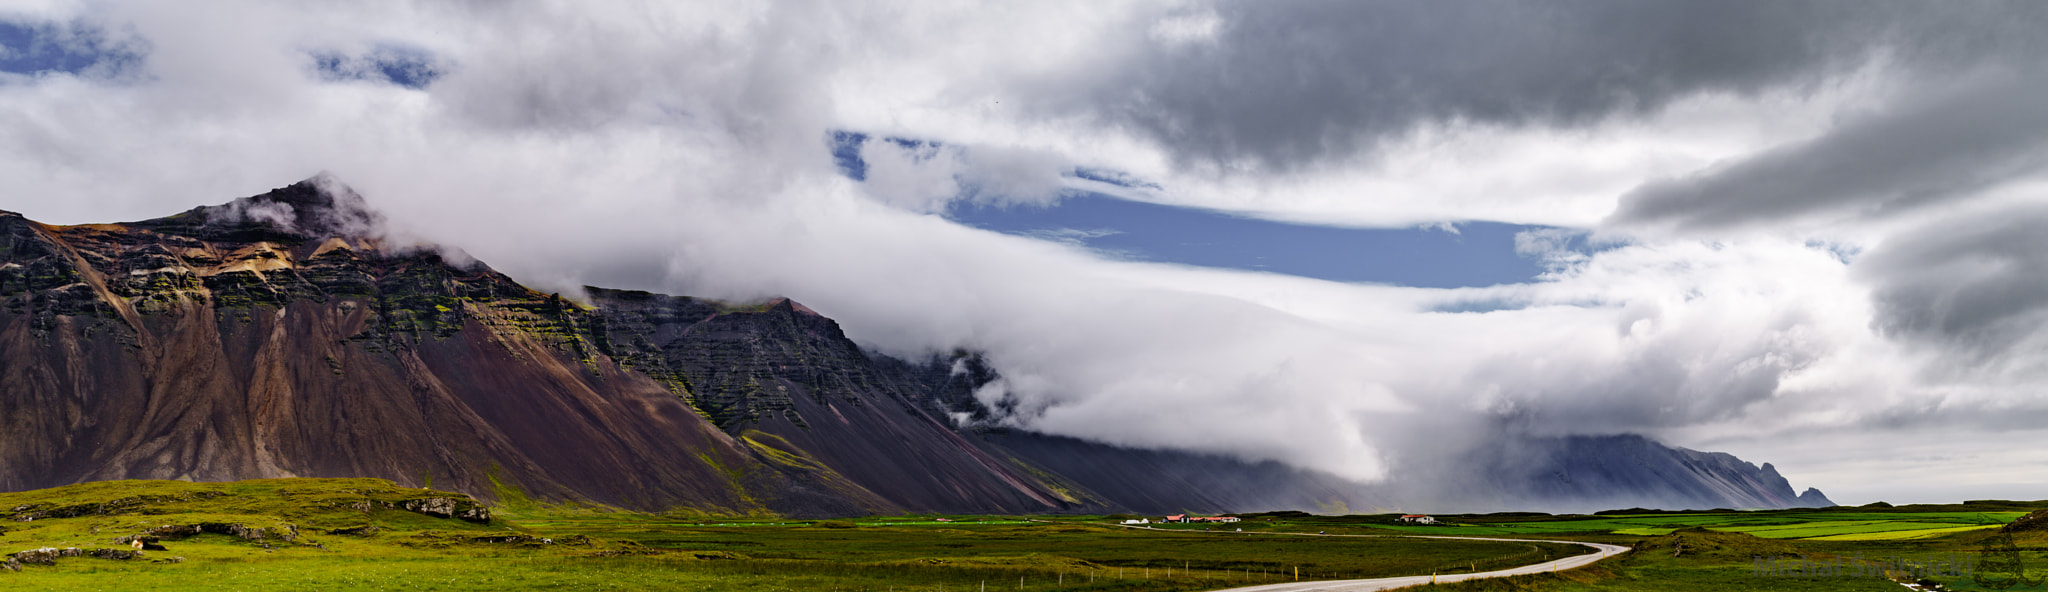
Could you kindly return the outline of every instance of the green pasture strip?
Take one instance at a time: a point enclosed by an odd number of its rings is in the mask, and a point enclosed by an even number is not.
[[[1742,532],[1764,536],[1756,533],[1783,530],[1800,530],[1821,527],[1854,527],[1871,525],[1898,524],[1902,521],[1876,520],[1858,520],[1854,521],[1816,522],[1803,522],[1788,524],[1777,524],[1754,526],[1717,526],[1712,529],[1728,532]]]
[[[1894,522],[1840,526],[1817,524],[1810,528],[1782,529],[1749,533],[1760,538],[1781,539],[1790,539],[1809,538],[1847,534],[1892,532],[1897,531],[1948,528],[1956,525],[1941,523]]]
[[[1994,523],[2008,523],[2026,514],[2026,512],[1908,512],[1886,513],[1862,513],[1823,513],[1815,514],[1811,518],[1817,521],[1824,520],[1909,520],[1927,522],[1947,521],[1959,523],[1977,524]]]
[[[1853,533],[1825,536],[1809,537],[1809,540],[1828,541],[1871,541],[1920,539],[1936,537],[1954,533],[1997,528],[1997,525],[1976,525],[1914,530],[1901,530],[1863,533]]]

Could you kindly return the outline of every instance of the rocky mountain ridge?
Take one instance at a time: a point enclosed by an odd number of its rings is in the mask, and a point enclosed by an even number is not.
[[[95,480],[142,478],[214,481],[290,476],[376,477],[492,498],[512,494],[650,510],[828,515],[930,511],[960,512],[1362,510],[1403,506],[1396,493],[1286,466],[1167,451],[1128,450],[1059,437],[957,426],[951,416],[989,417],[972,392],[996,377],[985,363],[965,352],[917,363],[869,354],[845,336],[836,323],[788,299],[748,305],[592,287],[584,304],[530,289],[476,261],[458,261],[381,235],[381,219],[354,192],[323,176],[234,202],[134,223],[50,226],[0,211],[0,490],[21,490]],[[1793,504],[1773,470],[1759,477],[1734,462],[1651,472],[1650,495],[1705,491],[1739,504]],[[1577,479],[1636,485],[1620,467],[1678,463],[1648,441],[1630,465],[1543,457]],[[1542,499],[1591,495],[1528,475],[1479,485]]]

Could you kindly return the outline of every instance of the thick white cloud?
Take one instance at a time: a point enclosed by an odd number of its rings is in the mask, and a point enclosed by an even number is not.
[[[55,224],[152,218],[332,171],[409,232],[462,249],[545,290],[589,284],[734,298],[788,295],[842,321],[855,338],[896,354],[966,346],[988,351],[1024,425],[1130,445],[1176,447],[1278,459],[1368,479],[1418,465],[1503,431],[1533,434],[1641,433],[1776,464],[1799,485],[1823,485],[1841,501],[1946,499],[2041,486],[2018,469],[2044,460],[2012,442],[2040,437],[2044,293],[2032,230],[2042,218],[2040,119],[2040,8],[1995,3],[1930,18],[1912,5],[1725,3],[1576,2],[1523,21],[1516,11],[1417,3],[1034,2],[1025,4],[816,2],[648,4],[391,2],[359,4],[52,2],[0,11],[0,18],[92,31],[143,56],[134,65],[0,78],[0,206]],[[1364,226],[1486,220],[1556,225],[1593,233],[1598,252],[1554,252],[1555,236],[1531,234],[1521,244],[1557,266],[1540,282],[1458,290],[1343,284],[1283,276],[1112,261],[1070,246],[967,229],[932,214],[958,198],[1002,204],[1048,204],[1064,186],[1109,187],[1061,175],[1077,166],[1122,171],[1159,187],[1115,189],[1124,196],[1288,220]],[[421,89],[388,84],[365,61],[395,49],[426,57],[437,76]],[[868,134],[865,183],[839,176],[827,140],[844,129]],[[1939,467],[1955,488],[1900,487],[1896,473]],[[319,72],[317,55],[346,56],[347,73]]]

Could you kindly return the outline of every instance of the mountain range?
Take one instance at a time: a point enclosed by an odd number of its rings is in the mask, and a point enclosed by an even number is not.
[[[1237,512],[1293,509],[1337,513],[1428,507],[1431,499],[1513,509],[1643,507],[1685,508],[1832,506],[1816,489],[1797,496],[1770,464],[1758,467],[1728,455],[1672,448],[1638,436],[1513,439],[1474,452],[1466,472],[1423,489],[1366,484],[1282,464],[1166,450],[1138,450],[1002,427],[973,393],[998,373],[974,352],[945,352],[917,361],[864,351],[832,320],[790,299],[740,303],[591,287],[572,297],[537,292],[484,264],[385,237],[383,218],[353,191],[324,175],[251,197],[140,222],[52,226],[0,211],[0,490],[22,490],[95,480],[143,478],[212,481],[275,477],[376,477],[501,500],[518,497],[656,511],[814,516],[932,512]]]

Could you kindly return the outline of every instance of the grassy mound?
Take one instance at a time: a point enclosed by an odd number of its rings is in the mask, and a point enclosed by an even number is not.
[[[277,479],[221,483],[129,480],[88,483],[35,491],[0,494],[0,561],[4,564],[51,565],[54,558],[89,557],[124,560],[183,561],[169,553],[188,549],[217,555],[225,548],[309,548],[325,550],[336,539],[359,540],[450,532],[475,538],[504,533],[485,506],[464,494],[402,487],[382,479]],[[141,554],[111,553],[139,548],[149,552]]]
[[[1747,560],[1753,557],[1786,556],[1799,554],[1799,550],[1788,543],[1776,540],[1760,538],[1749,534],[1714,531],[1701,528],[1690,528],[1643,540],[1635,546],[1638,553],[1723,560],[1732,559]]]
[[[2014,533],[2048,531],[2048,510],[2035,510],[2001,527],[2002,532]]]

